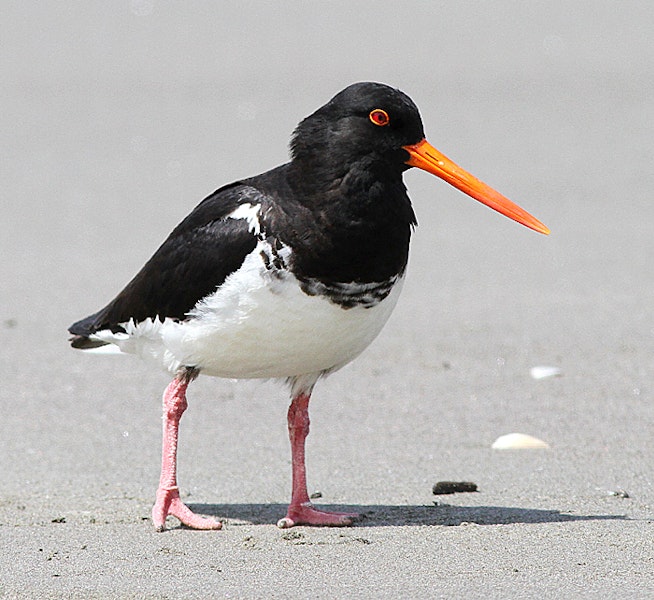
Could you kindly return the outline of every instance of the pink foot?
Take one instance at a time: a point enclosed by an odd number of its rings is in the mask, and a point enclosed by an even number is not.
[[[183,524],[191,528],[201,530],[217,530],[222,528],[222,523],[210,517],[203,517],[194,513],[180,500],[178,487],[172,488],[158,488],[157,493],[156,501],[152,511],[152,516],[153,522],[157,531],[161,532],[166,529],[165,525],[166,517],[169,515],[173,516],[180,520]]]
[[[350,526],[360,515],[353,513],[345,513],[321,511],[313,507],[310,502],[306,502],[294,507],[289,506],[286,516],[278,521],[277,526],[280,528],[289,528],[298,525],[340,526]]]

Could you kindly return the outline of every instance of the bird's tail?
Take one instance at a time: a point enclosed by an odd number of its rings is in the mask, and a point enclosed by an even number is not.
[[[72,335],[69,340],[73,348],[85,350],[89,350],[108,345],[109,342],[91,337],[94,332],[97,331],[97,324],[103,310],[89,316],[71,325],[68,330]]]

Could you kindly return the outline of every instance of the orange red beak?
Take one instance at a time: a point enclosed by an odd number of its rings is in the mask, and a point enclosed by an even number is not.
[[[460,167],[423,139],[416,144],[402,147],[409,153],[410,157],[405,163],[410,166],[419,168],[439,177],[466,194],[515,221],[531,229],[547,235],[551,232],[544,224],[514,203]]]

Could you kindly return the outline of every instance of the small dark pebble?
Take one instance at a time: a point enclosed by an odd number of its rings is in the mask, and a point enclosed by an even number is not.
[[[50,521],[53,523],[66,523],[66,517],[60,517],[56,518],[54,518]]]
[[[322,493],[319,491],[315,491],[310,495],[310,499],[315,499],[322,498]]]
[[[609,495],[622,498],[630,498],[630,496],[628,492],[624,490],[620,489],[619,490],[611,491]]]
[[[448,481],[441,481],[434,484],[432,491],[435,496],[436,495],[450,494],[466,492],[474,492],[478,491],[478,487],[476,483],[463,481],[464,482]]]

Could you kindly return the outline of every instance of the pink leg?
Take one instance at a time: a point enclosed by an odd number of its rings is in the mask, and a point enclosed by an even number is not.
[[[279,520],[277,524],[279,528],[287,528],[302,524],[311,525],[344,526],[350,525],[358,515],[349,513],[333,513],[319,510],[313,507],[310,501],[307,489],[305,458],[305,441],[309,431],[309,423],[308,406],[311,392],[299,394],[293,398],[288,413],[288,425],[292,456],[292,498],[285,517]]]
[[[167,387],[163,396],[163,442],[161,475],[155,504],[152,510],[152,517],[156,530],[160,532],[165,530],[165,522],[168,515],[175,516],[184,524],[191,528],[207,530],[212,529],[220,529],[223,525],[214,519],[202,517],[192,512],[180,499],[176,476],[176,464],[179,422],[183,413],[187,409],[186,391],[189,381],[185,379],[175,378]]]

